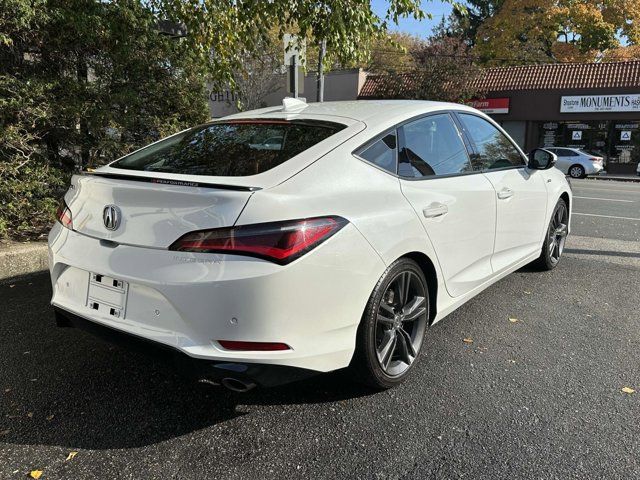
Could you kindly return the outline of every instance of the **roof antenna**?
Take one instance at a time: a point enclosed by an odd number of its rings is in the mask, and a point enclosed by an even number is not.
[[[301,97],[296,98],[290,97],[285,97],[283,100],[283,107],[282,112],[298,112],[308,107],[305,99]]]

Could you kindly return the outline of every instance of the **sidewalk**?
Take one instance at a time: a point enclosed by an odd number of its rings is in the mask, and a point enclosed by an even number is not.
[[[47,251],[47,244],[45,241],[39,242],[6,242],[4,241],[0,243],[0,283],[5,283],[15,278],[45,270],[48,268]]]

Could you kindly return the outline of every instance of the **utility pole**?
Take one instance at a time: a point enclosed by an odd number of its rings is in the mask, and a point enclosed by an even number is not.
[[[324,58],[326,54],[326,39],[323,39],[320,43],[318,62],[317,88],[317,102],[324,102],[324,77],[323,66]]]

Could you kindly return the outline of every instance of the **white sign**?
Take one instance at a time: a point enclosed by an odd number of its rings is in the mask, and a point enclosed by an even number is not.
[[[562,96],[560,109],[561,113],[599,112],[640,112],[640,93],[635,94],[607,95],[564,96]]]
[[[297,56],[297,62],[299,66],[305,58],[306,52],[306,43],[304,39],[302,39],[296,35],[290,34],[284,34],[283,38],[284,48],[284,65],[287,66],[291,65],[291,61],[292,57]]]
[[[631,131],[621,131],[621,135],[620,139],[623,141],[630,141],[631,139]]]
[[[582,131],[573,131],[572,134],[572,140],[581,140],[582,138]]]

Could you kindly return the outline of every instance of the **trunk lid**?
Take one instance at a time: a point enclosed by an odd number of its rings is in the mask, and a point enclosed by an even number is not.
[[[252,194],[252,189],[247,187],[178,182],[167,183],[160,179],[125,176],[75,175],[65,198],[72,215],[73,230],[92,237],[137,246],[156,248],[166,248],[182,235],[189,232],[233,225]],[[105,222],[105,207],[115,206],[115,215],[112,209]]]

